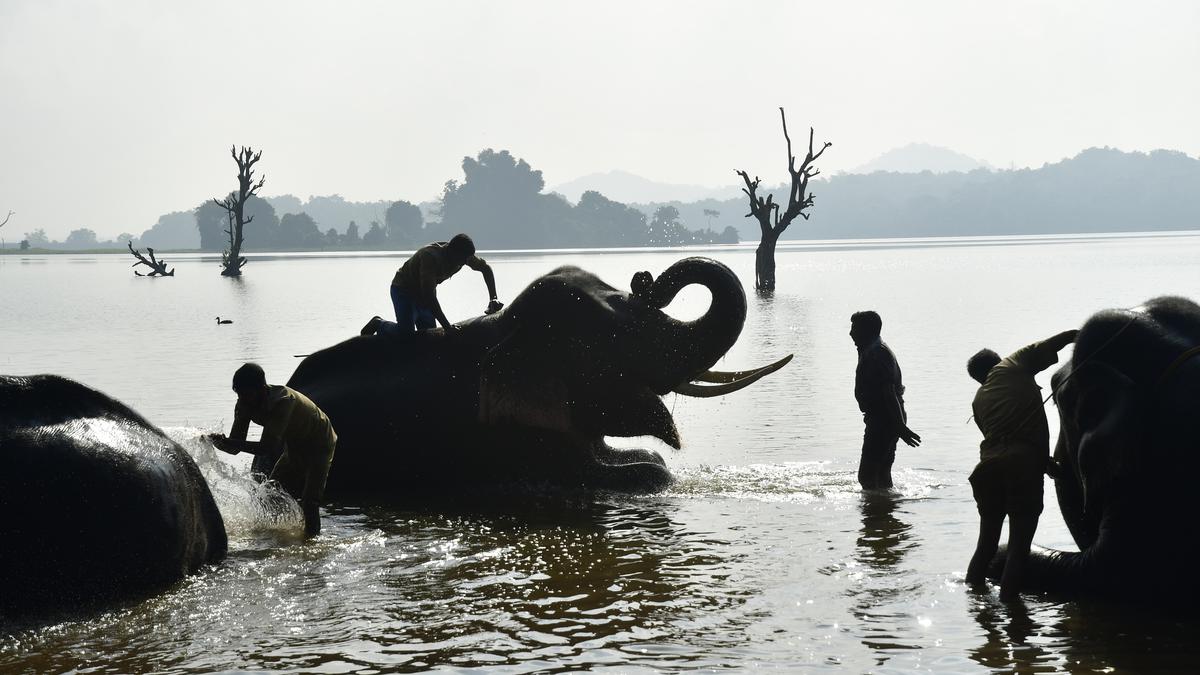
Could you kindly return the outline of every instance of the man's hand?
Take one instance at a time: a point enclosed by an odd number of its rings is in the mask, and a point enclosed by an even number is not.
[[[214,448],[233,455],[239,454],[240,450],[227,443],[228,439],[224,434],[216,433],[211,434],[207,434],[204,438],[213,444]]]
[[[1044,473],[1052,478],[1056,480],[1064,475],[1063,467],[1051,457],[1048,456],[1044,468]]]
[[[484,313],[485,315],[489,315],[493,314],[497,312],[504,307],[504,304],[496,300],[491,300],[488,305]]]
[[[899,432],[899,438],[910,447],[916,447],[920,445],[921,441],[921,437],[905,425],[901,425]]]
[[[449,335],[458,335],[461,331],[460,327],[455,324],[447,323],[443,327],[444,334]]]

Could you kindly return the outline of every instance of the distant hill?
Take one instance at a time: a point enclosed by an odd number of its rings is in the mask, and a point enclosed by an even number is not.
[[[1126,152],[1111,148],[1089,148],[1070,158],[1034,169],[956,172],[838,174],[813,180],[809,190],[815,197],[810,221],[798,220],[784,233],[783,239],[825,239],[1038,234],[1179,230],[1200,230],[1200,160],[1178,151]],[[742,216],[749,211],[745,196],[730,199],[687,202],[659,200],[634,205],[646,214],[663,205],[675,206],[687,227],[736,228],[744,241],[758,241],[756,221]],[[769,190],[786,203],[787,187],[778,185]]]
[[[879,171],[902,173],[917,173],[928,171],[934,173],[967,172],[979,169],[992,169],[987,163],[949,149],[924,143],[913,143],[908,145],[888,151],[876,158],[848,172],[855,174],[867,174]]]
[[[615,170],[603,173],[592,173],[552,187],[546,191],[559,193],[572,202],[577,202],[582,194],[589,190],[599,192],[608,198],[619,202],[630,203],[657,201],[696,201],[707,198],[717,198],[726,199],[738,193],[738,188],[732,184],[727,187],[714,188],[696,185],[661,183],[626,171]]]

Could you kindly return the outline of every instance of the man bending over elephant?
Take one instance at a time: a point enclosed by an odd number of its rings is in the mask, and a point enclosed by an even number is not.
[[[498,301],[493,272],[484,260],[476,256],[474,243],[468,235],[459,233],[448,242],[436,242],[422,247],[413,254],[396,273],[391,284],[391,296],[396,317],[396,323],[386,321],[378,316],[373,317],[361,330],[361,335],[382,334],[404,334],[435,327],[435,319],[449,332],[457,329],[448,321],[437,298],[436,287],[458,272],[464,265],[482,274],[489,293],[490,301],[485,313],[492,314],[504,306]]]
[[[290,495],[300,502],[304,515],[306,535],[312,536],[320,532],[319,508],[337,441],[337,436],[327,416],[305,395],[284,385],[267,385],[263,368],[254,363],[246,363],[234,373],[232,387],[238,397],[230,437],[215,433],[208,437],[218,449],[233,454],[244,451],[257,455],[279,456],[270,475],[271,479],[278,481]],[[249,424],[252,420],[263,427],[261,441],[251,442],[246,440]]]
[[[1050,456],[1048,425],[1040,389],[1034,376],[1058,361],[1058,352],[1073,341],[1078,331],[1070,330],[1024,347],[1002,360],[997,353],[989,349],[981,350],[969,359],[967,366],[969,375],[981,384],[973,400],[974,420],[985,437],[980,445],[980,460],[969,479],[980,517],[980,530],[976,550],[969,564],[966,581],[971,584],[983,584],[989,563],[997,550],[1005,515],[1009,518],[1008,554],[1001,578],[1001,600],[1016,599],[1025,563],[1043,506],[1043,472],[1054,470]]]
[[[850,335],[858,351],[858,362],[855,378],[855,396],[864,417],[865,430],[858,473],[858,479],[863,489],[887,489],[893,486],[891,475],[898,439],[913,447],[920,444],[920,436],[906,426],[907,419],[903,399],[904,388],[900,369],[893,353],[881,339],[881,318],[875,311],[855,312],[851,317]]]

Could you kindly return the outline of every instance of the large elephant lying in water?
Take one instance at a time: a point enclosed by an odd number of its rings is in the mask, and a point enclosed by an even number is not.
[[[1200,454],[1200,306],[1185,298],[1160,296],[1133,310],[1102,311],[1089,319],[1080,330],[1072,358],[1051,378],[1062,425],[1054,457],[1062,466],[1056,485],[1060,509],[1080,552],[1035,551],[1029,563],[1026,585],[1031,589],[1057,591],[1073,594],[1141,596],[1159,604],[1173,598],[1190,602],[1198,597],[1194,576],[1200,548],[1200,506],[1195,493]]]
[[[475,491],[509,487],[556,487],[648,492],[664,489],[673,479],[656,451],[616,450],[605,443],[604,436],[654,436],[678,449],[681,442],[672,417],[659,397],[673,391],[689,395],[719,395],[740,389],[788,362],[740,373],[711,373],[707,371],[735,342],[746,318],[746,298],[734,272],[712,259],[690,258],[675,263],[655,281],[646,271],[634,276],[632,294],[611,287],[592,274],[575,267],[561,267],[536,280],[502,312],[465,321],[454,334],[435,329],[408,336],[359,336],[305,358],[287,384],[307,395],[329,415],[340,439],[326,488],[330,497],[373,495],[395,500],[414,492],[468,495]],[[681,322],[660,311],[689,283],[707,286],[713,298],[707,312],[693,322]],[[258,457],[255,466],[266,470],[273,458]]]
[[[227,543],[223,520],[200,471],[184,450],[134,411],[99,392],[62,377],[41,375],[30,377],[0,377],[0,619],[91,607],[157,590],[225,556]]]

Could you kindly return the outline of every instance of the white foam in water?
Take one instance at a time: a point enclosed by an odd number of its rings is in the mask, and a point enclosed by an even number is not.
[[[202,437],[210,431],[189,427],[164,428],[169,436],[183,447],[198,465],[220,510],[227,533],[230,538],[268,531],[294,531],[303,528],[303,513],[297,502],[273,481],[258,483],[250,475],[251,455],[244,453],[234,456],[216,450],[214,446]]]
[[[715,496],[763,501],[808,503],[823,500],[858,499],[861,492],[855,471],[828,461],[811,462],[787,462],[779,464],[755,464],[746,466],[708,465],[673,468],[677,480],[670,490],[671,494],[708,497]],[[894,470],[895,491],[904,499],[920,499],[928,496],[937,485],[932,474],[909,468]]]

